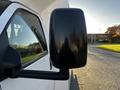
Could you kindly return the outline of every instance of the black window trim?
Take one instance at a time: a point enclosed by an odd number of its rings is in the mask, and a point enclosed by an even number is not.
[[[0,6],[2,4],[1,8],[0,9],[0,17],[6,9],[7,7],[8,9],[8,7],[12,2],[8,0],[1,0],[0,2]]]
[[[22,65],[22,68],[24,68],[39,60],[41,58],[45,56],[48,54],[48,47],[47,47],[46,37],[45,37],[44,31],[40,19],[37,15],[25,9],[21,8],[16,9],[15,11],[11,17],[8,21],[4,29],[3,29],[3,33],[5,30],[6,36],[8,38],[8,36],[7,36],[7,29],[13,17],[13,18],[17,11],[19,11],[19,10],[23,10],[23,11],[27,12],[37,17],[39,21],[39,23],[41,27],[41,29],[43,34],[43,36],[45,40],[45,43],[46,43],[46,50],[43,53],[41,53],[40,57],[38,57],[37,59],[31,60],[30,62],[28,62]],[[32,31],[35,36],[37,38],[40,44],[40,39],[38,38],[39,37],[38,34],[36,34],[35,32]],[[37,35],[37,36],[36,36]]]

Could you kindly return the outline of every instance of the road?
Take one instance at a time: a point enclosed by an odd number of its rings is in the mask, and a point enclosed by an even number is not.
[[[74,75],[73,75],[71,83],[71,90],[120,90],[120,53],[109,52],[107,51],[95,48],[96,45],[89,45],[88,48],[88,61],[86,66],[82,68],[75,70],[73,70]]]

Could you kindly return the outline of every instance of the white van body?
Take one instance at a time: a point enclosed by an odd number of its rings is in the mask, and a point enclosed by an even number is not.
[[[11,0],[12,2],[4,11],[0,17],[0,34],[2,33],[6,25],[10,19],[17,9],[21,8],[26,10],[38,16],[41,22],[44,32],[47,44],[47,48],[49,45],[49,25],[50,15],[53,9],[54,10],[56,8],[67,8],[69,7],[68,2],[67,0],[47,0],[49,1],[43,0]],[[8,78],[0,82],[0,90],[69,90],[69,80],[61,81],[54,80],[38,79],[19,78],[12,79],[10,78]],[[48,50],[48,54],[45,56],[41,58],[35,62],[26,67],[25,69],[36,70],[41,70],[50,71],[49,52]],[[58,69],[53,68],[51,71],[56,70]]]

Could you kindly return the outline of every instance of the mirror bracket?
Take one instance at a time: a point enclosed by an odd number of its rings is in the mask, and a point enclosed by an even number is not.
[[[16,76],[18,77],[27,78],[38,79],[42,79],[55,80],[68,80],[69,76],[69,70],[62,70],[64,69],[60,70],[59,72],[45,71],[29,70],[24,70],[20,71],[20,73]],[[13,78],[14,78],[14,77],[13,76]]]

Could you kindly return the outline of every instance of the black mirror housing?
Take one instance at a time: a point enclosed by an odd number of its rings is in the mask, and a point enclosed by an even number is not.
[[[86,27],[84,15],[83,11],[79,9],[74,9],[68,8],[66,9],[57,9],[52,12],[50,23],[50,58],[52,63],[56,68],[63,69],[70,69],[75,68],[82,67],[86,65],[87,57],[87,38]]]
[[[16,77],[16,75],[20,72],[21,68],[21,63],[19,54],[12,48],[11,48],[9,45],[7,49],[4,57],[2,61],[1,59],[0,66],[0,81],[8,77]]]

